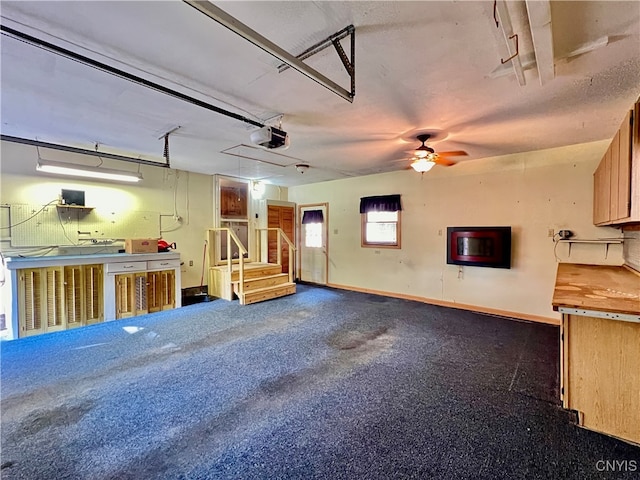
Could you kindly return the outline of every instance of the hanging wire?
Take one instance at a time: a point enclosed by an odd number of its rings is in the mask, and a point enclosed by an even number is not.
[[[46,204],[39,210],[26,219],[17,223],[9,225],[4,227],[0,227],[0,229],[11,229],[11,228],[22,224],[27,222],[32,219],[47,208],[50,204],[56,203],[60,200],[56,199],[51,201]]]
[[[58,210],[58,219],[64,235],[66,238],[71,244],[72,245],[79,245],[79,243],[75,243],[68,235],[63,223],[60,210]]]

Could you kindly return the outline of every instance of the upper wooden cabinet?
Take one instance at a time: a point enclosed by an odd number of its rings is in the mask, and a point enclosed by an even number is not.
[[[594,174],[594,198],[593,223],[600,226],[611,225],[615,226],[636,223],[640,223],[640,123],[638,119],[640,115],[640,100],[627,114]]]

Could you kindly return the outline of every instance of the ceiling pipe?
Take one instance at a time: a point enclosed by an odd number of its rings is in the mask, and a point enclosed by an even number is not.
[[[316,70],[306,64],[260,34],[231,16],[221,9],[207,1],[197,0],[183,0],[184,2],[205,15],[278,59],[336,94],[350,102],[353,102],[354,95]]]

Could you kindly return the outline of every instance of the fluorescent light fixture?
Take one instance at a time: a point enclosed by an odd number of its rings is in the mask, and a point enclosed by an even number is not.
[[[143,179],[142,175],[137,172],[129,172],[98,167],[86,166],[82,165],[50,161],[40,159],[35,170],[42,172],[63,175],[89,178],[109,180],[135,183]]]

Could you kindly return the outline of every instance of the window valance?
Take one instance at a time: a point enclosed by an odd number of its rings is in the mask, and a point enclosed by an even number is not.
[[[302,224],[323,223],[324,219],[322,210],[305,210],[303,213]]]
[[[360,200],[360,212],[361,214],[374,211],[379,212],[393,212],[402,210],[401,203],[401,194],[395,194],[393,195],[374,196],[366,197],[362,197]]]

